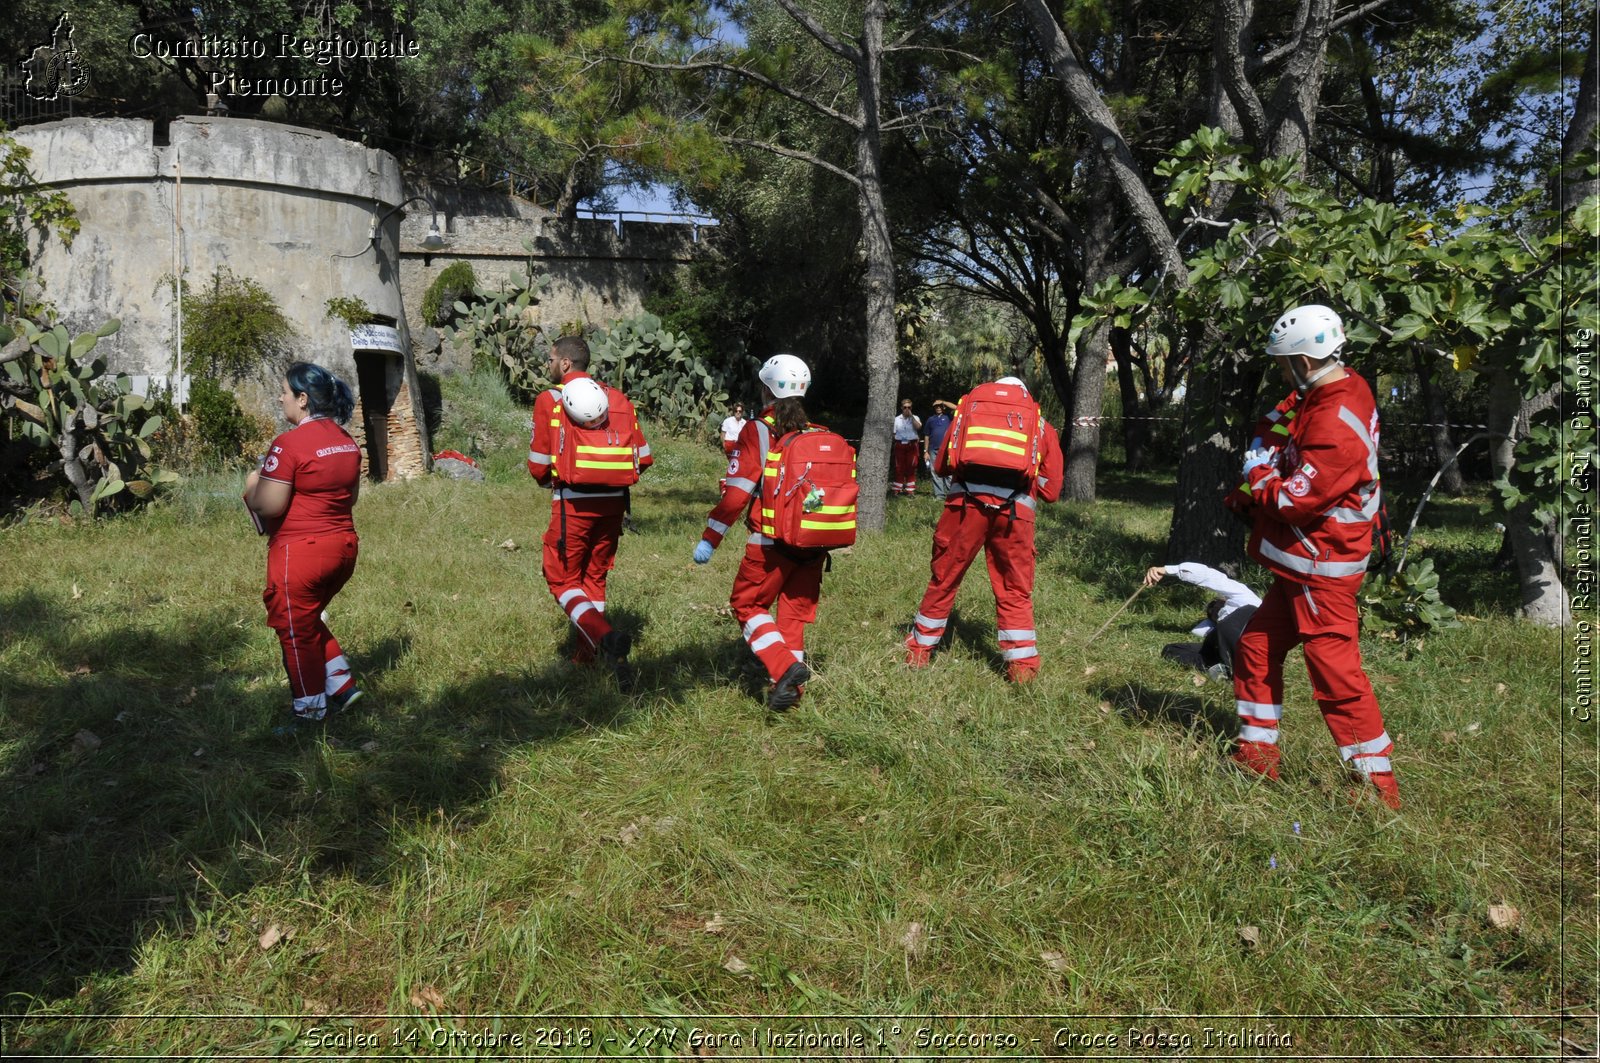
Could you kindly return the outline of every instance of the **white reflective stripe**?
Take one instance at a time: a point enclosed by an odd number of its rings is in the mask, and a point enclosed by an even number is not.
[[[573,598],[584,596],[584,591],[580,589],[573,589],[566,592],[558,597],[558,602],[565,611]]]
[[[1033,641],[1037,638],[1035,629],[999,629],[997,635],[998,639],[1012,641]]]
[[[919,626],[934,630],[942,630],[948,625],[948,618],[940,619],[930,618],[919,612],[915,614],[914,623]]]
[[[1370,754],[1384,751],[1392,744],[1389,737],[1385,731],[1375,739],[1340,747],[1341,757],[1346,760],[1365,754]]]
[[[1277,494],[1276,503],[1279,508],[1293,508],[1295,504],[1294,499],[1281,488]]]
[[[1339,523],[1364,523],[1374,519],[1380,506],[1380,494],[1375,489],[1364,501],[1362,509],[1354,510],[1343,507],[1335,507],[1325,512],[1324,516],[1328,517]]]
[[[1265,728],[1248,725],[1241,725],[1239,733],[1239,740],[1267,744],[1276,745],[1278,741],[1278,730],[1274,728]]]
[[[1287,553],[1264,538],[1260,543],[1261,552],[1268,559],[1276,562],[1284,567],[1297,572],[1333,577],[1337,577],[1364,573],[1368,566],[1368,558],[1350,562],[1315,561],[1311,559]]]
[[[326,712],[326,693],[319,693],[293,699],[293,710],[296,715],[307,716],[313,719],[321,719]]]
[[[768,536],[761,533],[752,531],[747,536],[746,542],[750,545],[767,546],[774,545],[776,540]]]
[[[913,636],[915,641],[919,645],[925,645],[930,646],[938,644],[942,637],[942,633],[926,634],[919,632],[915,632]]]
[[[1036,646],[1022,647],[1002,650],[1001,655],[1003,659],[1008,661],[1031,658],[1039,656],[1038,651]]]
[[[1282,704],[1270,703],[1259,703],[1242,700],[1236,700],[1236,710],[1240,716],[1246,715],[1258,719],[1281,720],[1283,708]]]
[[[782,641],[782,635],[775,630],[752,640],[748,640],[752,651],[759,651],[771,645]]]
[[[536,452],[530,449],[528,459],[531,463],[548,465],[553,463],[553,455]]]
[[[1366,424],[1355,414],[1346,407],[1340,406],[1338,415],[1339,419],[1354,431],[1367,449],[1368,459],[1368,470],[1372,479],[1376,480],[1378,476],[1378,453]]]
[[[712,519],[707,519],[707,527],[721,535],[726,535],[730,527],[728,524]]]
[[[1376,773],[1387,773],[1392,772],[1392,764],[1389,757],[1365,756],[1353,759],[1350,766],[1364,775],[1370,775]]]
[[[803,663],[804,659],[804,650],[791,650],[791,652],[797,661]]]
[[[637,449],[637,455],[640,459],[651,456],[651,449],[649,445],[645,444]]]
[[[756,482],[750,479],[742,478],[728,478],[724,482],[726,488],[742,490],[749,493],[753,493],[756,488]]]
[[[743,629],[743,635],[748,640],[756,630],[767,625],[775,625],[775,620],[767,613],[758,613],[745,622]]]
[[[606,608],[606,604],[604,600],[591,599],[592,603],[597,610],[603,614]]]
[[[553,498],[563,500],[609,498],[619,498],[624,497],[625,491],[620,488],[609,490],[590,490],[578,491],[565,488],[556,488],[553,492]]]
[[[569,613],[569,617],[574,624],[577,624],[579,618],[596,608],[591,601],[585,600],[578,603]]]

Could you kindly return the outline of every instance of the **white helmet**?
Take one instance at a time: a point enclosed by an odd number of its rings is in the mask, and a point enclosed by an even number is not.
[[[805,396],[812,378],[810,370],[802,360],[790,354],[777,354],[770,357],[762,366],[758,373],[759,379],[778,399]]]
[[[1007,376],[998,379],[995,384],[1006,385],[1020,387],[1025,393],[1029,393],[1027,387],[1024,381],[1018,377],[1014,376]]]
[[[610,403],[604,388],[592,378],[580,377],[569,382],[562,387],[561,402],[569,418],[578,425],[590,428],[603,420],[608,412]]]
[[[1309,304],[1291,309],[1283,314],[1271,329],[1266,352],[1269,356],[1280,357],[1294,355],[1304,355],[1318,361],[1334,357],[1347,340],[1339,315],[1325,305]]]

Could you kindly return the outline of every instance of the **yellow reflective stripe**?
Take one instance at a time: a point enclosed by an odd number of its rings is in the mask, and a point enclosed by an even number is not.
[[[630,446],[593,446],[580,444],[576,446],[577,453],[610,454],[623,454],[632,455],[634,448]]]
[[[854,520],[834,522],[801,520],[801,529],[830,530],[842,530],[855,528],[858,523]]]
[[[1025,449],[1008,444],[985,440],[968,440],[967,447],[973,448],[993,449],[1021,456],[1027,453]]]
[[[1010,430],[980,426],[969,426],[967,430],[968,435],[986,435],[1021,441],[1025,441],[1029,438],[1026,434]]]
[[[1289,429],[1284,423],[1277,423],[1271,428],[1272,432],[1283,435],[1289,435]]]
[[[632,461],[620,462],[607,462],[577,459],[574,464],[579,468],[602,469],[631,469],[635,466]]]
[[[763,508],[761,512],[763,517],[770,518],[775,518],[775,510]]]
[[[843,506],[823,506],[811,512],[823,514],[838,514],[855,513],[856,506],[845,505]]]

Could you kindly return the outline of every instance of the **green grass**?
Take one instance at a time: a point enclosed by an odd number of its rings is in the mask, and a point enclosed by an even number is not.
[[[0,956],[6,1050],[47,1054],[507,1054],[505,1047],[429,1047],[430,1034],[589,1030],[590,1046],[561,1041],[560,1054],[651,1054],[621,1020],[442,1019],[412,1001],[436,993],[444,1014],[638,1014],[631,1026],[674,1030],[674,1056],[692,1027],[748,1036],[752,1025],[866,1039],[816,1055],[969,1054],[928,1045],[932,1034],[1012,1033],[1037,1052],[1064,1036],[1115,1033],[1122,1051],[1188,1035],[1194,1054],[1556,1052],[1562,1011],[1593,1014],[1595,735],[1561,713],[1560,637],[1509,618],[1516,588],[1486,567],[1496,543],[1467,502],[1433,506],[1415,544],[1437,559],[1465,627],[1410,645],[1368,638],[1363,647],[1396,744],[1405,811],[1352,803],[1296,655],[1290,659],[1283,783],[1255,783],[1223,767],[1232,692],[1157,659],[1162,643],[1183,640],[1204,599],[1184,588],[1146,592],[1094,645],[1086,642],[1162,556],[1170,481],[1110,475],[1102,502],[1045,511],[1036,601],[1046,668],[1037,684],[1004,683],[981,565],[962,588],[953,647],[923,673],[900,667],[900,643],[926,577],[933,500],[892,504],[888,531],[835,558],[810,646],[819,673],[796,712],[773,719],[752,694],[749,659],[725,610],[740,539],[701,569],[688,560],[722,463],[712,447],[660,441],[612,580],[612,615],[635,636],[636,692],[565,663],[566,623],[537,574],[548,498],[516,473],[525,442],[517,415],[484,416],[489,483],[431,480],[365,490],[357,513],[363,556],[331,616],[370,694],[358,713],[310,739],[272,738],[288,694],[260,601],[263,543],[248,532],[232,476],[196,481],[152,511],[95,526],[32,523],[0,532],[0,783],[5,790]],[[761,1014],[1112,1016],[1062,1019],[735,1019]],[[1283,1040],[1203,1048],[1204,1026]],[[1485,915],[1498,902],[1521,911],[1516,929],[1495,930]],[[1264,1013],[1276,1020],[1184,1018]]]

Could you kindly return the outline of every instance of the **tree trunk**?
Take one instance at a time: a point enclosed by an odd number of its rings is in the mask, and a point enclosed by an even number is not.
[[[898,379],[897,342],[894,318],[895,284],[893,251],[882,185],[879,98],[883,24],[886,16],[886,0],[868,0],[857,75],[859,132],[856,140],[858,193],[866,271],[867,410],[863,426],[859,462],[858,530],[876,533],[884,528]]]
[[[58,452],[61,456],[64,475],[72,486],[87,516],[94,517],[95,507],[93,500],[94,485],[83,468],[82,460],[79,456],[80,445],[74,425],[73,415],[69,415],[58,440]]]
[[[1101,418],[1103,413],[1106,366],[1105,352],[1110,324],[1103,322],[1094,327],[1082,341],[1076,360],[1069,423],[1068,444],[1065,455],[1065,499],[1075,502],[1091,502],[1095,500]]]
[[[1112,181],[1136,223],[1160,269],[1171,276],[1179,286],[1188,285],[1188,271],[1161,209],[1147,187],[1118,124],[1087,73],[1079,63],[1064,32],[1044,0],[1024,0],[1024,6],[1035,36],[1062,82],[1069,101],[1089,126],[1091,136],[1100,148]]]
[[[1418,344],[1412,344],[1413,364],[1429,424],[1428,428],[1437,466],[1445,470],[1439,482],[1440,489],[1448,496],[1459,496],[1465,487],[1459,463],[1455,461],[1456,447],[1452,439],[1443,397],[1436,385],[1432,365]]]
[[[1564,214],[1574,209],[1588,197],[1600,191],[1600,177],[1590,175],[1580,161],[1583,153],[1594,148],[1597,123],[1600,123],[1600,88],[1597,84],[1596,58],[1591,35],[1591,44],[1586,54],[1573,116],[1563,141],[1560,174],[1561,182],[1557,199],[1558,208]]]
[[[1561,580],[1560,563],[1554,552],[1550,529],[1534,521],[1531,503],[1522,503],[1506,517],[1507,534],[1518,571],[1524,618],[1544,626],[1561,627],[1571,623],[1570,601]],[[1508,477],[1515,465],[1515,443],[1525,431],[1533,414],[1549,404],[1553,396],[1524,399],[1504,370],[1498,370],[1491,388],[1489,412],[1489,430],[1496,434],[1491,447],[1491,464],[1497,479]]]
[[[1110,334],[1110,343],[1116,359],[1119,394],[1121,399],[1123,436],[1125,453],[1125,467],[1132,472],[1144,467],[1144,449],[1148,436],[1149,425],[1140,415],[1138,391],[1134,381],[1131,334],[1127,328],[1113,327]]]
[[[1212,373],[1192,373],[1183,408],[1183,450],[1179,464],[1176,493],[1165,562],[1196,561],[1214,566],[1224,563],[1238,564],[1244,560],[1243,524],[1221,504],[1223,495],[1239,483],[1243,440],[1233,438],[1244,429],[1229,430],[1225,413],[1232,411],[1237,422],[1250,423],[1247,416],[1256,396],[1257,367],[1245,356],[1223,355]]]

